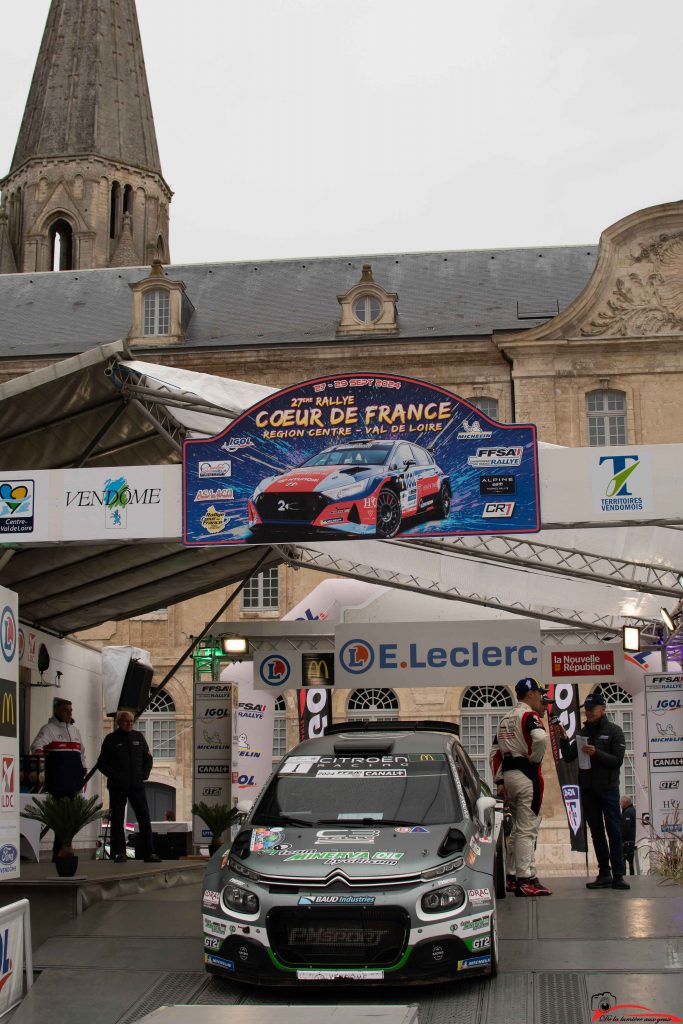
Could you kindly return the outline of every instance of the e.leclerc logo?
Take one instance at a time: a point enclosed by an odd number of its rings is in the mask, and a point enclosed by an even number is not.
[[[367,641],[359,639],[353,639],[345,643],[341,649],[339,656],[340,662],[344,669],[351,674],[362,674],[371,668],[375,659],[375,654],[373,648]]]
[[[9,606],[5,606],[0,617],[0,647],[3,656],[6,662],[11,663],[15,655],[17,642],[17,630],[16,621],[12,610]]]
[[[261,680],[267,685],[272,686],[283,686],[289,677],[291,672],[291,668],[289,663],[286,658],[278,654],[269,656],[261,662],[259,672]]]

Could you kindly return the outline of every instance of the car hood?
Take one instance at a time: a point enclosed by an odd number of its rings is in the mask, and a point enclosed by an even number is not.
[[[326,467],[303,467],[283,474],[273,479],[266,488],[266,492],[276,492],[280,493],[284,490],[291,493],[325,490],[334,487],[346,486],[356,481],[364,481],[370,476],[374,475],[378,468],[365,466],[353,467],[324,466]]]
[[[450,858],[439,855],[438,851],[450,827],[446,824],[405,827],[382,826],[378,821],[377,826],[342,827],[329,824],[308,828],[294,827],[272,828],[254,827],[242,832],[236,845],[250,850],[244,865],[264,875],[312,879],[323,879],[340,869],[350,878],[371,878],[394,874],[412,874],[426,870]],[[463,822],[457,825],[468,842],[473,830],[470,822]],[[251,832],[248,843],[245,831]],[[462,851],[464,857],[468,848],[467,844]]]

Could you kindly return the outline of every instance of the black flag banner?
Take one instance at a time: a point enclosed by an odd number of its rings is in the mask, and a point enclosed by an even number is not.
[[[322,736],[326,727],[332,724],[332,688],[334,684],[334,653],[304,653],[302,657],[302,676],[303,688],[298,691],[299,721],[300,742]]]
[[[578,783],[578,760],[568,763],[562,759],[557,728],[549,721],[549,732],[554,761],[569,826],[571,849],[578,852],[586,852],[587,847],[586,833]],[[578,688],[572,683],[550,683],[547,693],[553,702],[552,713],[558,717],[570,741],[575,740],[580,724],[580,717],[578,699]]]

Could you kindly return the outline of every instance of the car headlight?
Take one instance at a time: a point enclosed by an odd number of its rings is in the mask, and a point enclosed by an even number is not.
[[[423,895],[421,901],[422,910],[427,913],[441,913],[446,911],[455,910],[464,905],[466,897],[464,889],[460,885],[452,884],[431,891]]]
[[[434,868],[426,870],[421,873],[421,878],[426,881],[435,879],[457,870],[463,866],[463,858],[459,855],[457,858],[442,864]]]
[[[249,890],[237,886],[227,885],[223,892],[223,899],[226,906],[240,913],[251,914],[257,913],[259,909],[259,900],[257,896]]]
[[[257,486],[252,495],[251,500],[253,501],[262,494],[265,489],[277,478],[272,476],[263,479]]]
[[[360,493],[364,488],[364,484],[360,482],[357,482],[352,484],[324,490],[322,493],[328,498],[335,501],[351,495]]]
[[[234,856],[230,856],[228,860],[228,868],[235,873],[244,876],[253,880],[258,880],[260,876],[258,873],[245,866],[241,861],[237,860]]]

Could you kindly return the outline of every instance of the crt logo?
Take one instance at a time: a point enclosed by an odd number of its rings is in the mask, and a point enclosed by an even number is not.
[[[270,655],[261,662],[259,672],[262,681],[269,686],[280,686],[284,685],[289,677],[291,670],[288,660],[284,657],[279,655]]]
[[[369,670],[372,666],[375,659],[375,655],[372,646],[365,641],[358,639],[353,639],[344,644],[340,651],[339,657],[341,664],[346,671],[355,674],[361,674]]]

